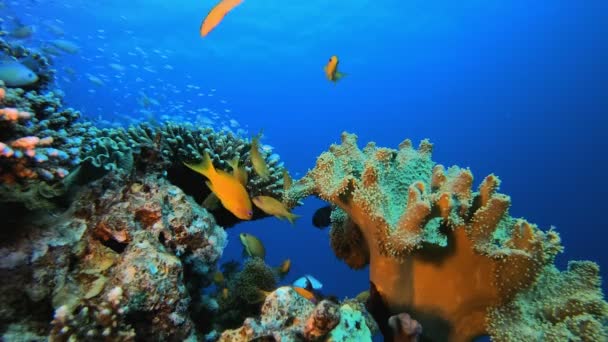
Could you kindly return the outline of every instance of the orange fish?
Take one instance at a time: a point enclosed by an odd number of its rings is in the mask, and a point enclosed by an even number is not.
[[[189,168],[205,176],[209,180],[205,182],[209,188],[217,197],[225,208],[241,220],[250,220],[253,214],[251,201],[245,188],[239,179],[233,175],[222,170],[216,170],[208,154],[204,153],[203,160],[200,164],[193,165],[184,163]]]
[[[280,278],[282,278],[286,276],[289,272],[291,267],[291,263],[290,259],[286,259],[277,267],[275,269],[278,274],[279,274]]]
[[[314,302],[316,301],[316,297],[315,294],[311,291],[304,288],[293,286],[295,287],[292,287],[299,295],[310,301]]]
[[[316,302],[317,299],[315,294],[311,291],[304,288],[293,286],[282,286],[276,290],[285,288],[290,287],[297,293],[301,296],[308,300],[312,302]],[[259,289],[260,299],[261,300],[265,300],[265,298],[269,296],[273,291],[267,291]]]
[[[333,82],[336,82],[345,76],[346,74],[342,73],[338,71],[338,66],[339,62],[338,57],[334,55],[335,56],[331,56],[328,62],[324,68],[324,71],[326,75],[327,79]]]
[[[207,15],[203,21],[200,27],[200,35],[203,37],[207,36],[223,19],[227,13],[240,4],[244,0],[222,0],[214,6]]]

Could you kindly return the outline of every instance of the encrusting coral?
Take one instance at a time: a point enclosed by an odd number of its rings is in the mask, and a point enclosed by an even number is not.
[[[333,145],[318,158],[316,166],[285,193],[284,202],[292,206],[306,196],[313,194],[338,206],[342,212],[332,213],[331,241],[337,255],[355,269],[370,263],[370,283],[377,291],[389,314],[408,313],[422,325],[424,337],[434,341],[468,341],[479,335],[509,336],[506,330],[521,329],[527,325],[532,329],[542,323],[546,331],[560,330],[562,336],[606,338],[608,307],[602,296],[597,273],[591,266],[583,267],[588,272],[574,272],[578,267],[561,273],[553,267],[554,258],[562,249],[558,235],[554,230],[542,231],[525,220],[511,217],[508,213],[511,198],[497,192],[500,182],[494,174],[485,178],[476,192],[472,192],[473,176],[469,170],[456,167],[446,168],[431,161],[432,144],[425,140],[415,150],[408,139],[401,143],[398,150],[377,147],[371,142],[362,151],[357,147],[355,134],[342,133],[342,145]],[[564,293],[569,299],[556,302],[550,295],[539,296],[549,302],[567,307],[550,309],[559,312],[560,319],[552,319],[546,313],[534,321],[524,320],[525,312],[510,317],[505,309],[516,310],[529,291],[542,292],[546,289],[537,284],[550,275],[572,285],[572,277],[583,283],[587,294],[585,302],[577,302],[575,292]],[[382,330],[387,328],[386,315],[375,315]],[[584,329],[573,322],[586,322]]]

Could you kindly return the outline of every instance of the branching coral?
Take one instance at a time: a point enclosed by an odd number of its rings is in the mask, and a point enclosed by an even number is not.
[[[89,124],[75,122],[80,114],[70,109],[60,109],[61,105],[60,98],[50,92],[43,95],[17,88],[6,90],[6,95],[2,102],[5,107],[0,109],[0,183],[12,183],[38,179],[48,182],[54,182],[62,179],[68,174],[70,169],[79,163],[81,137],[88,130]]]
[[[356,136],[344,132],[341,145],[333,145],[318,158],[316,167],[295,184],[283,197],[289,206],[306,196],[314,194],[336,205],[347,214],[348,218],[333,215],[332,243],[337,255],[356,269],[369,262],[371,280],[392,314],[407,312],[422,324],[425,336],[433,340],[465,341],[488,332],[486,321],[488,310],[499,310],[511,304],[515,297],[529,290],[552,266],[555,255],[562,250],[559,237],[553,229],[545,232],[524,220],[512,218],[508,213],[510,198],[497,192],[500,181],[495,175],[486,176],[476,193],[472,191],[473,177],[469,170],[454,167],[447,169],[431,161],[432,144],[424,140],[416,150],[407,139],[395,150],[377,147],[371,142],[362,151],[357,147]],[[605,328],[601,323],[606,317],[606,311],[592,311],[586,318],[595,323],[593,336],[603,336]],[[599,303],[604,303],[596,284],[594,293]],[[589,274],[580,274],[581,281],[592,281]],[[495,336],[504,324],[491,331]]]
[[[244,166],[248,174],[247,190],[252,197],[261,194],[278,198],[282,195],[283,167],[277,158],[264,155],[270,170],[270,176],[264,180],[254,172],[250,158],[250,142],[231,133],[217,132],[210,128],[199,128],[186,124],[180,125],[169,122],[160,126],[142,124],[124,129],[92,129],[93,133],[83,142],[84,167],[100,170],[102,174],[112,170],[129,174],[131,172],[139,173],[152,172],[165,175],[174,183],[202,202],[210,192],[201,177],[184,166],[182,162],[197,163],[205,152],[209,154],[216,168],[231,172],[230,161],[238,157],[240,165]],[[239,220],[221,207],[219,208],[209,208],[222,226],[227,227],[235,224]],[[255,219],[266,215],[256,210],[254,217]]]

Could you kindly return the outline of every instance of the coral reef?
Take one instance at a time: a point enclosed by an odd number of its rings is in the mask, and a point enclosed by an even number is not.
[[[370,264],[370,279],[390,314],[408,313],[423,326],[423,337],[432,340],[466,341],[481,335],[504,336],[503,328],[510,328],[509,324],[496,324],[493,319],[504,319],[503,309],[513,305],[553,270],[554,257],[562,250],[558,234],[554,230],[542,231],[525,220],[512,218],[508,212],[510,201],[508,196],[498,193],[499,179],[493,175],[486,177],[476,192],[472,192],[473,176],[469,170],[453,167],[447,169],[431,160],[432,145],[425,139],[416,150],[408,139],[401,143],[398,150],[377,147],[371,142],[362,151],[357,147],[355,134],[342,133],[342,145],[333,145],[318,158],[316,166],[286,192],[284,198],[285,204],[294,205],[304,197],[313,194],[338,206],[344,213],[333,214],[331,238],[336,254],[355,269]],[[575,336],[605,336],[607,313],[597,279],[597,272],[571,272],[579,281],[590,285],[588,292],[596,305],[578,305],[577,310],[562,309],[560,321],[573,322],[584,317],[587,331],[561,324],[560,328]],[[548,324],[546,315],[532,322],[524,321],[512,325],[521,327],[530,324]],[[380,327],[384,332],[389,322],[376,313]]]
[[[154,172],[165,175],[174,184],[180,187],[200,203],[211,193],[200,176],[184,166],[183,162],[195,163],[201,161],[203,153],[208,152],[216,168],[231,171],[228,162],[237,157],[248,173],[248,182],[246,187],[251,197],[261,194],[277,198],[281,197],[283,189],[283,172],[284,168],[277,158],[266,155],[265,159],[270,169],[270,176],[264,180],[254,172],[250,157],[251,143],[228,132],[217,132],[210,128],[196,128],[192,125],[167,122],[159,127],[144,123],[124,129],[93,129],[93,133],[83,143],[83,164],[90,173],[98,173],[100,176],[110,171],[147,173]],[[224,227],[229,227],[240,221],[221,206],[216,208],[208,208],[214,215],[218,223]],[[268,216],[255,208],[253,220]],[[143,159],[149,162],[138,162],[137,159]]]
[[[55,312],[54,318],[52,322],[53,327],[50,336],[50,341],[96,340],[101,339],[115,341],[135,341],[135,333],[132,327],[126,324],[124,316],[127,311],[120,305],[123,298],[123,291],[121,287],[116,287],[109,291],[104,301],[98,305],[83,305],[76,314],[72,314],[71,309],[67,306],[60,306]]]
[[[0,102],[4,107],[0,109],[0,184],[24,183],[29,180],[41,180],[51,183],[61,180],[69,174],[69,170],[79,163],[81,137],[87,134],[90,124],[75,121],[80,117],[80,113],[71,109],[62,109],[61,98],[58,94],[50,91],[42,94],[34,90],[27,91],[20,88],[8,88],[4,98]]]
[[[494,341],[512,341],[516,340],[556,342],[561,341],[603,341],[608,340],[608,335],[606,331],[606,321],[602,322],[598,317],[608,317],[608,304],[601,299],[599,268],[596,263],[585,261],[570,261],[566,272],[561,272],[554,267],[547,267],[533,286],[517,295],[514,300],[507,305],[490,310],[488,318],[488,328]]]
[[[235,272],[223,272],[227,282],[224,287],[219,287],[216,295],[219,307],[213,314],[212,323],[215,330],[222,331],[228,328],[234,328],[241,324],[245,318],[258,315],[264,298],[263,291],[271,291],[275,289],[277,285],[277,276],[271,267],[265,264],[263,260],[259,258],[250,258],[245,261],[242,270]]]
[[[38,51],[26,48],[21,45],[14,45],[1,38],[0,39],[0,54],[13,59],[26,66],[36,73],[38,79],[36,83],[28,87],[29,90],[42,90],[48,88],[54,80],[55,70],[51,68],[51,64],[48,58]]]
[[[285,286],[277,289],[268,296],[263,304],[260,318],[247,318],[240,328],[223,332],[218,341],[231,342],[249,341],[265,338],[276,341],[370,341],[374,327],[369,327],[366,323],[365,313],[359,311],[357,307],[347,303],[340,305],[324,299],[316,305],[297,294],[291,287]]]
[[[195,325],[190,316],[190,307],[202,300],[199,289],[210,284],[211,275],[226,243],[226,234],[209,213],[195,203],[178,188],[161,179],[150,176],[128,184],[117,175],[109,175],[92,184],[78,195],[69,212],[57,217],[46,217],[23,226],[0,243],[0,274],[5,280],[0,286],[3,306],[0,312],[0,328],[23,323],[33,333],[40,335],[51,334],[55,340],[66,340],[71,336],[82,338],[91,334],[127,340],[134,334],[139,338],[149,340],[182,340],[195,335]],[[54,311],[53,330],[48,330]],[[111,300],[120,297],[120,306]]]
[[[9,88],[0,83],[0,183],[1,203],[24,205],[28,210],[51,209],[57,205],[52,200],[64,193],[69,185],[66,179],[75,166],[80,163],[81,143],[90,132],[91,123],[79,121],[80,113],[70,108],[63,108],[61,92],[47,90],[53,76],[48,60],[38,53],[19,46],[11,46],[0,39],[0,48],[3,53],[24,63],[35,64],[39,80],[33,85],[22,88]]]

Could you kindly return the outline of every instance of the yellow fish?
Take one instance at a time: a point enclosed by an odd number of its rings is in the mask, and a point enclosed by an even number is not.
[[[266,196],[257,196],[252,199],[252,201],[255,205],[267,214],[272,215],[280,219],[286,218],[293,225],[295,221],[299,216],[288,211],[282,203],[276,199],[272,197]]]
[[[233,175],[221,170],[216,170],[208,154],[204,153],[203,160],[200,164],[194,165],[184,163],[186,166],[208,178],[206,184],[213,193],[217,196],[224,207],[238,218],[244,220],[250,220],[253,214],[251,201],[245,188],[241,182]]]
[[[251,257],[257,257],[263,259],[265,258],[265,248],[262,242],[256,237],[250,234],[246,233],[241,233],[239,236],[240,240],[243,245],[244,249],[244,254],[245,254]]]
[[[258,135],[252,138],[250,156],[253,167],[256,173],[263,179],[267,179],[271,175],[265,160],[259,150],[259,140],[262,134],[261,131]]]
[[[246,169],[243,167],[239,167],[239,157],[235,157],[234,159],[228,162],[229,166],[233,169],[233,175],[240,181],[243,186],[246,186],[248,181],[248,175]]]
[[[284,191],[287,191],[290,187],[291,189],[292,182],[293,182],[291,177],[290,177],[289,173],[285,168],[283,171],[283,187]]]
[[[328,62],[324,68],[324,71],[326,75],[327,79],[333,82],[336,82],[345,76],[346,74],[342,73],[338,71],[338,66],[339,62],[338,57],[334,55],[335,56],[331,56]]]

